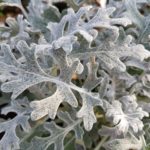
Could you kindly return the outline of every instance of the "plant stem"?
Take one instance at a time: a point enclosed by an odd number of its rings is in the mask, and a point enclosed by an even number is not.
[[[95,148],[94,150],[100,150],[100,149],[104,143],[108,138],[108,136],[105,136],[105,138],[104,136]]]
[[[146,142],[144,136],[142,134],[141,138],[143,146],[143,150],[145,150],[146,144]]]
[[[64,149],[68,147],[67,146],[76,138],[74,136],[65,144]]]
[[[66,0],[66,2],[76,11],[80,8],[80,4],[79,6],[73,1],[75,0]]]
[[[23,14],[26,18],[27,19],[28,19],[28,15],[26,11],[22,5],[18,8],[20,8]]]
[[[31,135],[36,131],[37,127],[38,127],[45,122],[48,118],[48,116],[46,116],[36,122],[35,126],[34,126],[30,132],[31,133],[29,133],[25,136],[23,138],[20,142],[21,143],[25,141],[29,138],[30,138]]]

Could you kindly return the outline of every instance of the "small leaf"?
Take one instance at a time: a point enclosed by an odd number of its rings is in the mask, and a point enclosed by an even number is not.
[[[142,142],[142,140],[141,139],[137,139],[133,134],[129,133],[128,133],[126,137],[122,139],[113,139],[104,144],[105,149],[110,150],[119,150],[119,149],[123,150],[127,150],[132,149],[141,150],[143,145]]]

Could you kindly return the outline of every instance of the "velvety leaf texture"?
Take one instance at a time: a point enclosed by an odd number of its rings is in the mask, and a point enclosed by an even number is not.
[[[109,150],[119,150],[117,149],[127,150],[131,148],[131,147],[138,150],[141,150],[142,146],[142,142],[141,138],[140,140],[135,137],[135,136],[130,133],[131,134],[129,134],[123,139],[116,139],[112,140],[107,143],[106,142],[104,147]]]
[[[5,133],[0,142],[0,149],[7,149],[9,150],[14,149],[18,149],[20,148],[19,143],[20,145],[20,140],[16,133],[16,129],[17,127],[21,127],[25,132],[29,132],[31,127],[30,126],[29,121],[28,123],[30,110],[29,105],[29,103],[27,98],[23,98],[25,99],[19,99],[11,101],[11,105],[4,108],[1,113],[4,114],[6,114],[10,112],[15,112],[17,114],[14,118],[10,120],[6,120],[6,121],[0,123],[0,132],[5,132]]]
[[[101,149],[112,150],[127,150],[134,149],[141,150],[147,148],[150,142],[149,137],[150,90],[150,1],[148,0],[58,0],[4,0],[0,1],[0,150],[59,150],[78,150],[82,149],[97,150]],[[19,14],[8,14],[4,11],[8,9],[15,11],[19,9]],[[1,20],[3,15],[3,23]]]
[[[45,150],[52,144],[54,144],[54,149],[57,150],[62,150],[64,149],[63,142],[66,135],[72,130],[75,132],[75,135],[77,139],[82,139],[83,135],[83,130],[80,126],[81,120],[73,120],[69,114],[65,112],[59,112],[58,115],[58,117],[62,119],[62,120],[68,125],[64,128],[58,126],[53,122],[49,123],[45,123],[44,127],[45,127],[46,130],[52,134],[48,137],[43,138],[37,137],[32,141],[32,146],[28,149],[32,150],[37,149],[41,150],[41,149]],[[39,145],[37,148],[37,144],[39,144]]]

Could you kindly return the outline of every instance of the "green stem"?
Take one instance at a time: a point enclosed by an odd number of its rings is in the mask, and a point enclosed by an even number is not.
[[[27,19],[28,19],[28,15],[26,11],[22,5],[18,8],[20,8],[23,14],[26,18]]]
[[[143,146],[143,150],[145,150],[146,146],[146,142],[144,136],[142,134],[141,138]]]
[[[65,144],[64,149],[66,149],[71,142],[76,138],[74,136]]]
[[[76,12],[79,8],[79,6],[73,1],[75,0],[66,0],[66,1]]]
[[[105,138],[104,136],[95,148],[94,150],[100,150],[100,149],[104,143],[108,138],[108,136],[105,136]]]

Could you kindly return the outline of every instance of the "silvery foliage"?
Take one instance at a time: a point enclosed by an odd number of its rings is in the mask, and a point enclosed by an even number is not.
[[[3,5],[15,6],[20,8],[23,14],[18,15],[17,18],[7,17],[5,25],[0,25],[0,74],[2,98],[0,100],[0,104],[8,104],[1,109],[1,114],[5,115],[11,112],[15,112],[16,116],[10,120],[0,119],[0,132],[5,133],[0,141],[0,150],[6,150],[27,149],[32,150],[37,149],[42,150],[51,149],[60,150],[67,149],[65,138],[69,136],[70,131],[74,131],[75,139],[83,142],[84,128],[86,133],[94,129],[93,125],[98,124],[102,125],[97,132],[97,136],[103,137],[109,137],[102,146],[107,150],[120,150],[136,149],[140,150],[145,147],[144,138],[149,135],[143,130],[144,124],[143,118],[149,116],[150,108],[150,73],[150,65],[149,61],[150,55],[150,16],[147,9],[142,15],[139,10],[150,3],[150,0],[127,0],[121,1],[109,0],[108,4],[100,7],[90,4],[90,1],[68,1],[71,7],[60,13],[58,9],[53,5],[52,1],[46,2],[39,0],[30,0],[26,11],[22,5],[20,0],[4,0]],[[95,111],[98,109],[103,109],[103,116],[110,125],[100,123]],[[59,126],[57,122],[61,122],[64,126]],[[84,146],[86,148],[86,140]]]

